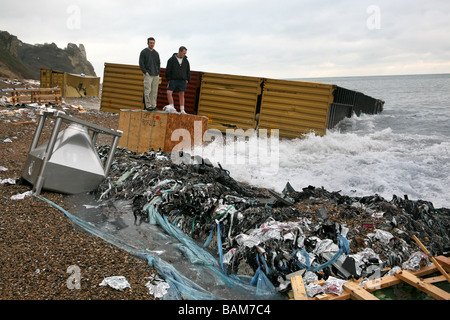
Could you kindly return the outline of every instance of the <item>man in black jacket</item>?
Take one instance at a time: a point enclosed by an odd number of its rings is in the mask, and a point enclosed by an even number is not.
[[[156,110],[157,102],[157,97],[159,81],[160,67],[160,58],[158,52],[154,49],[155,43],[155,39],[151,37],[147,39],[148,47],[142,50],[139,57],[139,64],[140,68],[144,75],[144,91],[145,109],[149,111]]]
[[[164,110],[171,112],[177,112],[174,106],[173,92],[178,92],[180,107],[180,112],[184,114],[186,113],[184,109],[184,93],[186,89],[187,84],[190,80],[190,65],[186,55],[187,51],[186,47],[182,46],[179,49],[178,53],[174,53],[172,57],[168,60],[165,73],[166,78],[169,82],[167,90],[167,96],[169,105],[165,106]]]

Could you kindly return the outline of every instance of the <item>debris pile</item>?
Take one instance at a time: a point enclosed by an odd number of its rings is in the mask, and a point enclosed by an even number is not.
[[[254,187],[237,181],[231,177],[228,171],[220,166],[213,166],[209,161],[198,156],[192,157],[189,163],[176,164],[170,160],[170,154],[159,151],[137,154],[118,147],[109,177],[93,193],[98,200],[107,201],[112,207],[116,201],[127,200],[131,202],[136,220],[141,223],[149,221],[149,214],[143,207],[158,195],[163,200],[156,205],[158,212],[187,235],[217,255],[225,274],[252,277],[261,269],[279,293],[290,290],[290,276],[302,274],[306,285],[322,279],[330,281],[331,293],[340,280],[380,277],[399,268],[413,270],[429,263],[427,256],[421,253],[411,236],[421,238],[434,256],[444,253],[449,249],[450,209],[436,209],[430,201],[414,201],[394,196],[390,202],[377,195],[362,197],[352,197],[310,186],[297,191],[288,183],[281,194],[266,189]],[[103,146],[98,148],[100,156],[107,156],[109,147]],[[322,292],[314,292],[315,286],[306,287],[311,296]]]

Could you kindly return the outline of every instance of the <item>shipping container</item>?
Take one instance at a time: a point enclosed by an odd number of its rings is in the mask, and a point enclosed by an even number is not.
[[[333,101],[333,93],[336,86],[315,82],[310,82],[286,80],[265,79],[260,109],[258,128],[270,130],[279,129],[279,136],[285,138],[295,138],[300,137],[304,134],[313,132],[319,135],[325,135],[327,127],[328,114],[330,105]]]
[[[144,94],[143,77],[142,72],[138,66],[122,64],[105,63],[102,90],[100,110],[113,113],[119,113],[121,109],[136,109],[140,110],[144,109],[143,94]]]
[[[101,104],[101,110],[115,113],[119,113],[121,109],[131,109],[144,110],[144,95],[143,74],[139,66],[135,65],[127,65],[121,64],[105,63]],[[197,100],[201,77],[201,73],[197,71],[191,71],[191,80],[188,84],[185,93],[185,111],[189,114],[196,114]],[[168,82],[165,77],[165,68],[161,68],[160,75],[160,80],[158,88],[157,105],[158,110],[162,110],[168,103],[167,96],[167,90]],[[173,94],[175,107],[179,112],[179,102],[178,93]]]
[[[189,114],[197,114],[198,98],[200,87],[202,73],[198,71],[191,70],[191,79],[188,84],[184,95],[185,99],[185,112]],[[157,106],[159,110],[163,110],[164,106],[168,105],[167,92],[168,82],[165,76],[165,68],[161,68],[160,77],[160,84],[158,90]],[[180,106],[178,93],[174,92],[172,96],[174,100],[174,107],[180,112]]]
[[[367,96],[361,93],[331,84],[304,81],[282,80],[225,74],[191,71],[192,77],[185,94],[185,110],[190,114],[197,114],[208,118],[208,129],[217,129],[223,133],[230,129],[278,129],[280,138],[296,138],[301,137],[306,133],[314,132],[319,135],[325,135],[327,130],[336,126],[341,120],[354,114],[358,116],[362,113],[376,114],[382,111],[384,101]],[[139,66],[125,65],[106,63],[105,67],[101,110],[118,113],[122,109],[133,109],[144,110],[143,85],[143,76]],[[165,77],[165,69],[161,68],[160,81],[158,92],[157,106],[160,111],[167,103],[167,81]],[[174,93],[175,106],[179,110],[178,94]]]
[[[100,85],[100,77],[79,75],[65,72],[42,68],[40,78],[40,88],[53,88],[57,87],[61,88],[61,93],[62,97],[99,97]]]
[[[198,114],[209,118],[209,129],[217,129],[223,132],[231,128],[247,130],[248,129],[255,129],[256,125],[256,121],[255,116],[259,98],[262,90],[261,88],[262,78],[212,73],[204,73],[202,76],[198,106]]]

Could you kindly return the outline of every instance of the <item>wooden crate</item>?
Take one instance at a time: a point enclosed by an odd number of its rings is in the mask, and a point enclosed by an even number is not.
[[[181,143],[183,138],[179,138],[181,132],[182,136],[191,137],[190,146],[197,145],[203,143],[203,136],[207,128],[208,121],[208,117],[186,114],[179,114],[156,111],[152,112],[141,110],[120,109],[118,130],[122,130],[123,134],[117,145],[134,152],[141,153],[147,152],[152,149],[156,150],[160,149],[165,152],[170,152]],[[183,129],[183,131],[175,131],[179,129]]]

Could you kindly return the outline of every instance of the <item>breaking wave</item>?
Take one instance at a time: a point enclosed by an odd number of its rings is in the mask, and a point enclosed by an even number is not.
[[[402,196],[407,195],[411,199],[419,199],[431,201],[437,207],[450,207],[450,200],[445,196],[450,187],[449,177],[450,143],[432,135],[407,134],[397,133],[389,127],[377,131],[378,122],[385,122],[394,116],[389,114],[371,116],[367,115],[345,119],[334,130],[329,130],[325,136],[306,135],[301,139],[280,139],[277,144],[266,143],[268,139],[254,138],[234,141],[232,146],[221,146],[225,151],[220,151],[212,145],[195,150],[213,163],[221,163],[234,179],[261,187],[271,188],[280,193],[288,181],[297,191],[310,185],[327,189],[351,196],[364,196],[377,194],[389,200],[395,195]],[[262,160],[267,159],[250,152],[249,144],[257,145],[259,154],[262,148],[269,148],[261,154],[269,154],[272,162],[271,168]],[[236,157],[223,156],[232,149]]]

